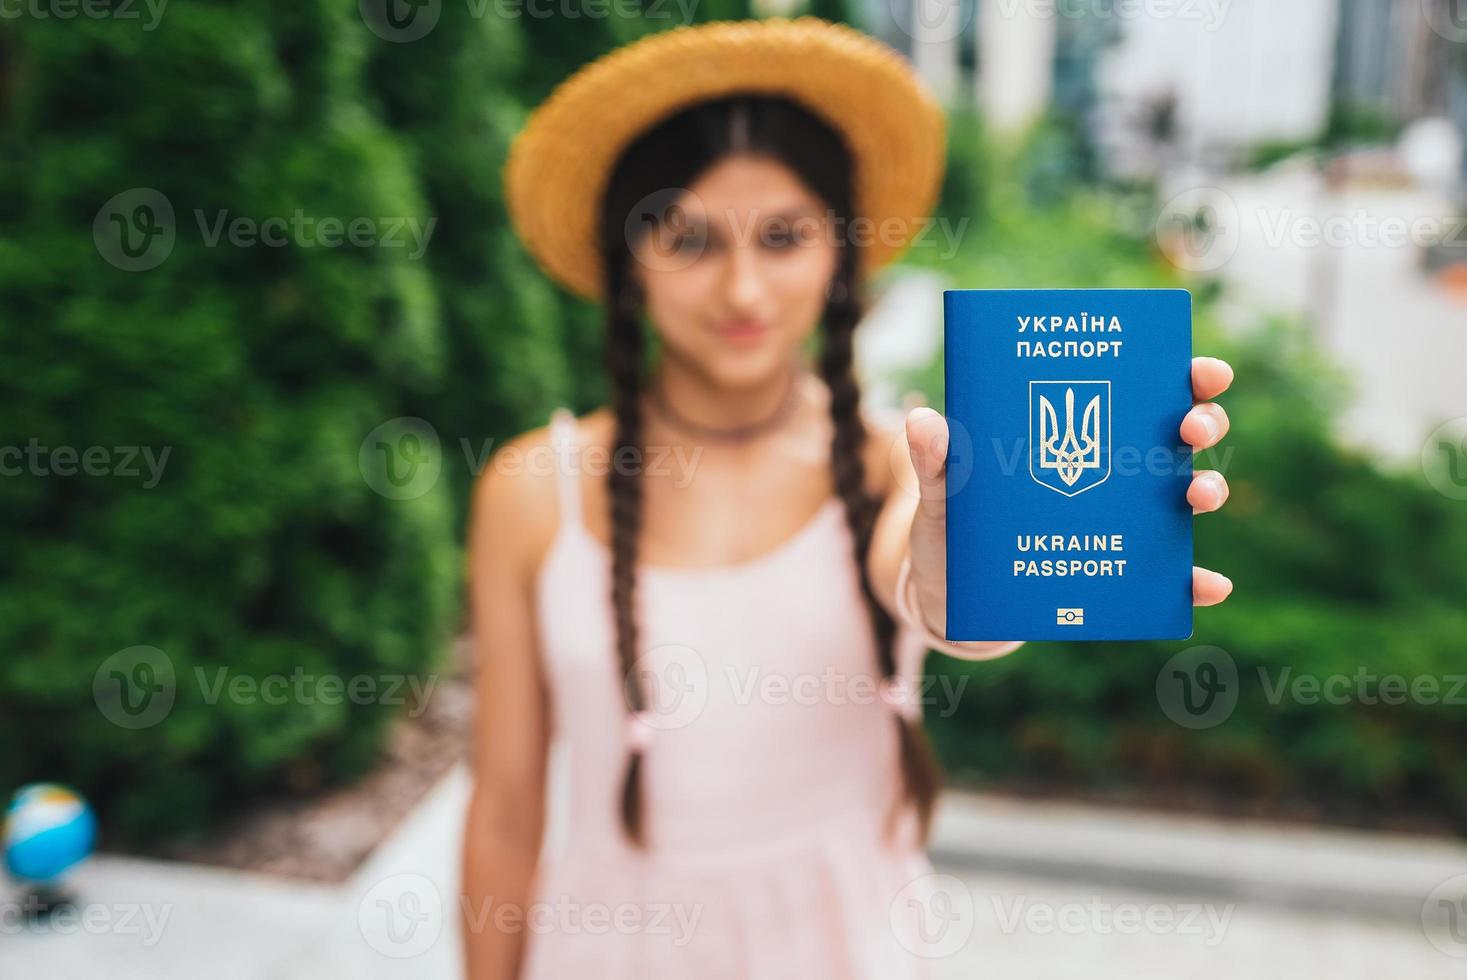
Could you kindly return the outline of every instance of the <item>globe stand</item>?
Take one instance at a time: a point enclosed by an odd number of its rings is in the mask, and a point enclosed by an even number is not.
[[[43,883],[29,883],[20,896],[19,909],[24,920],[32,923],[45,922],[56,912],[74,907],[76,903],[73,895],[59,885]]]

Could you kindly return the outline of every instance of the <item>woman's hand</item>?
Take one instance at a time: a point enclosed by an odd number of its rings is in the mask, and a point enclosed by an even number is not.
[[[906,418],[906,437],[920,489],[920,500],[910,529],[911,574],[921,615],[936,634],[945,636],[946,586],[945,524],[946,514],[945,468],[948,448],[948,430],[945,418],[931,408],[916,408]],[[1180,437],[1196,451],[1216,445],[1229,431],[1229,419],[1222,407],[1210,401],[1228,389],[1235,375],[1227,362],[1205,357],[1192,360],[1192,383],[1194,404],[1181,423]],[[1216,511],[1228,498],[1228,483],[1218,471],[1196,471],[1186,496],[1195,514]],[[1193,570],[1193,604],[1206,607],[1222,602],[1232,591],[1232,582],[1221,574],[1195,566]]]

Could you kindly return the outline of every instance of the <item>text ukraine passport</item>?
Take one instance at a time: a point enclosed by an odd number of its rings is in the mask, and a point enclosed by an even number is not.
[[[1192,635],[1192,513],[1185,499],[1192,472],[1191,453],[1178,432],[1191,403],[1191,296],[1184,290],[955,290],[945,292],[945,398],[950,434],[947,474],[947,636],[955,640],[1106,640],[1185,639]]]

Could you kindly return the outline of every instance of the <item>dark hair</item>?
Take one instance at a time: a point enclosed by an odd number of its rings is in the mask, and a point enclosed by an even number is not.
[[[600,229],[607,314],[606,353],[616,425],[613,458],[640,459],[642,448],[641,385],[645,351],[639,296],[630,269],[639,228],[631,223],[650,201],[685,188],[720,159],[738,151],[765,155],[787,165],[847,227],[854,214],[853,163],[845,142],[832,127],[807,110],[786,99],[751,94],[703,102],[667,118],[632,143],[613,166],[604,195]],[[874,634],[881,677],[895,675],[894,621],[875,597],[866,570],[866,558],[882,501],[867,490],[863,451],[868,434],[860,412],[860,390],[852,366],[853,332],[862,312],[858,285],[859,249],[842,236],[836,236],[839,257],[823,316],[823,340],[818,369],[830,392],[832,476],[854,541],[854,561]],[[643,519],[643,490],[638,466],[612,467],[608,487],[612,559],[611,592],[616,631],[616,650],[631,712],[644,710],[646,693],[633,673],[637,659],[637,629],[634,600],[639,537]],[[915,805],[925,839],[940,773],[920,724],[892,714],[898,727],[905,800]],[[622,796],[622,819],[627,836],[637,845],[643,844],[642,752],[630,749]]]

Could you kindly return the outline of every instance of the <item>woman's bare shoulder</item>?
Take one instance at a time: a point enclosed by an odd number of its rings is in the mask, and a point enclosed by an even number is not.
[[[550,424],[528,430],[503,443],[493,452],[476,478],[473,494],[473,526],[471,533],[477,541],[482,537],[494,540],[496,551],[502,548],[526,572],[537,568],[552,542],[561,519],[559,484],[565,468]],[[598,409],[576,419],[575,446],[578,451],[609,437],[609,412]],[[568,472],[578,479],[582,468],[571,464]]]

